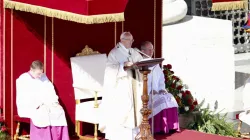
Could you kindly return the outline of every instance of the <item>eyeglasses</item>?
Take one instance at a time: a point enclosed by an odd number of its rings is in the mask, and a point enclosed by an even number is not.
[[[142,50],[149,51],[155,51],[155,49],[144,49]]]
[[[134,39],[130,40],[132,39],[121,38],[124,40],[131,41],[129,42],[134,42]]]

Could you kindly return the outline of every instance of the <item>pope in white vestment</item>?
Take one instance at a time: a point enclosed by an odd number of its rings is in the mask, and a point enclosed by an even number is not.
[[[19,116],[25,118],[31,118],[30,133],[30,140],[69,140],[67,124],[64,111],[58,101],[58,97],[55,92],[54,86],[53,85],[44,73],[42,73],[43,65],[40,61],[34,61],[31,66],[31,70],[28,72],[22,74],[16,81],[16,103]]]
[[[165,86],[165,77],[163,71],[160,67],[159,65],[155,65],[155,66],[150,68],[151,72],[148,75],[148,85],[149,103],[148,105],[151,110],[152,108],[152,113],[150,114],[149,119],[152,128],[153,125],[153,131],[156,132],[161,132],[168,133],[170,129],[171,130],[179,130],[178,111],[178,104],[172,94],[167,92]],[[145,41],[147,42],[142,43],[141,50],[146,55],[151,58],[153,55],[153,50],[154,50],[153,46],[151,42]]]
[[[122,40],[110,52],[108,56],[108,60],[105,73],[104,86],[105,91],[103,94],[102,102],[100,106],[102,119],[99,125],[99,130],[105,134],[106,139],[113,140],[129,140],[134,139],[132,135],[132,130],[139,126],[141,122],[142,117],[141,116],[140,110],[142,106],[141,98],[142,92],[142,77],[141,73],[137,70],[124,70],[124,66],[128,66],[143,59],[141,55],[131,47],[133,40],[133,36],[128,32],[123,32],[120,38]]]

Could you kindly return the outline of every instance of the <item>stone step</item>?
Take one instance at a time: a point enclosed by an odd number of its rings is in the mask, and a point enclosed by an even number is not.
[[[234,103],[233,109],[230,116],[233,116],[232,120],[233,119],[235,119],[235,115],[242,111],[243,111],[243,95],[242,91],[244,87],[245,83],[245,82],[250,76],[250,53],[244,53],[240,54],[235,54],[235,82]]]
[[[250,53],[243,53],[239,54],[235,54],[235,66],[239,67],[238,66],[250,65]],[[248,72],[246,73],[250,73],[250,71]]]

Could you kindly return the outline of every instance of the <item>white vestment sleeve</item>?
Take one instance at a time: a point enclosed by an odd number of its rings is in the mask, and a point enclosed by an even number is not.
[[[115,54],[112,53],[115,53],[111,51],[108,56],[108,59],[107,66],[110,73],[112,71],[109,76],[113,77],[112,76],[114,77],[110,79],[117,81],[114,79],[122,77],[127,76],[127,72],[125,71],[124,70],[124,62],[118,62],[117,57],[116,59]],[[111,77],[106,77],[109,78]]]
[[[42,105],[42,102],[38,100],[32,100],[36,95],[32,92],[34,91],[32,86],[28,78],[24,75],[22,76],[16,80],[16,103],[19,117],[27,117],[29,118],[33,110],[34,110],[41,105]]]
[[[47,77],[45,74],[42,80],[45,82],[43,83],[45,87],[43,88],[45,89],[44,92],[46,93],[41,93],[47,96],[45,99],[46,100],[42,102],[47,103],[58,103],[58,96],[57,96],[55,91],[54,86],[51,82]]]
[[[28,117],[29,115],[30,114],[26,114],[27,107],[31,106],[30,105],[29,102],[29,100],[27,100],[27,96],[28,94],[29,93],[25,92],[24,88],[25,90],[24,85],[25,83],[19,81],[21,80],[17,79],[16,82],[16,102],[18,115],[21,117]]]
[[[160,83],[158,83],[159,85],[158,89],[161,90],[165,90],[166,89],[165,86],[165,76],[162,70],[159,65],[157,67],[159,68],[157,69],[159,73],[158,72],[159,78],[158,82]]]
[[[119,78],[122,77],[127,76],[127,72],[125,71],[124,70],[124,65],[125,64],[121,63],[120,62],[119,69],[117,77]]]

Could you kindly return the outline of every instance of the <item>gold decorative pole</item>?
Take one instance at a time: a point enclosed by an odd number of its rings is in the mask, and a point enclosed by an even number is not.
[[[148,107],[149,96],[148,95],[148,89],[147,85],[148,75],[150,73],[150,69],[149,71],[148,67],[143,67],[140,71],[143,75],[143,95],[141,97],[143,105],[143,107],[140,112],[141,112],[141,113],[143,117],[142,122],[139,127],[140,131],[137,135],[135,139],[138,140],[153,140],[153,137],[151,133],[150,126],[148,119],[148,117],[151,113],[152,112]]]
[[[47,27],[46,24],[47,20],[46,22],[46,16],[44,16],[44,73],[46,73],[46,49],[47,45],[46,34]]]
[[[97,124],[94,124],[94,140],[98,140],[98,131]],[[98,93],[99,92],[95,91],[95,95],[94,100],[95,101],[94,108],[98,108],[99,107],[97,97]]]
[[[114,25],[114,46],[116,46],[117,42],[117,22],[115,22]]]
[[[154,0],[154,46],[153,46],[155,50],[156,46],[156,0]],[[153,55],[155,59],[155,53],[157,51],[152,52],[154,53]],[[162,25],[162,24],[161,23],[161,25]]]
[[[51,30],[53,31],[51,31],[52,35],[52,42],[51,40],[52,44],[51,42],[52,46],[51,44],[52,48],[50,49],[52,49],[51,54],[52,54],[51,63],[51,80],[53,84],[54,82],[54,18],[53,17],[51,18],[52,22],[51,20],[52,25],[51,29],[52,28]]]

